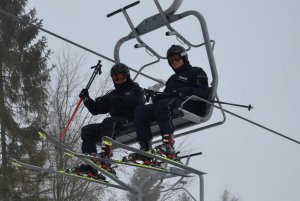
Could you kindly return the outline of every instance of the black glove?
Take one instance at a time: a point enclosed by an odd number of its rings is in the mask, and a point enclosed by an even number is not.
[[[103,106],[104,107],[110,108],[111,107],[111,103],[110,98],[106,96],[102,96],[102,97],[95,98],[97,99],[94,101],[98,102],[96,103],[102,106],[101,107]]]
[[[161,99],[168,98],[171,96],[167,93],[157,92],[159,93],[156,93],[152,94],[151,98],[153,103],[155,103],[159,100]]]
[[[170,96],[177,98],[182,98],[182,93],[178,90],[174,90],[171,94],[170,92]]]
[[[151,98],[153,103],[154,103],[161,99],[168,98],[174,98],[172,97],[178,98],[182,98],[181,92],[179,90],[175,90],[171,92],[159,92],[151,90],[145,89],[144,90],[144,95],[146,96],[146,100],[148,103],[150,98]]]
[[[153,102],[157,102],[155,101],[166,98],[179,98],[183,99],[182,92],[178,90],[175,90],[171,92],[166,92],[155,94],[157,95],[153,97],[152,95],[152,98]]]
[[[89,99],[90,97],[89,98],[89,93],[87,89],[82,89],[82,90],[79,95],[80,98],[85,99]]]
[[[146,98],[146,102],[149,102],[150,101],[150,97],[151,98],[155,95],[155,91],[147,89],[144,89],[144,94]]]

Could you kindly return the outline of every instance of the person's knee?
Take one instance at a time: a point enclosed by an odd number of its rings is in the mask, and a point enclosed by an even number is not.
[[[155,108],[154,109],[155,116],[157,117],[162,114],[167,113],[168,113],[170,108],[169,108],[167,103],[165,102],[167,101],[163,101],[163,100],[157,103]]]
[[[138,114],[144,112],[146,107],[143,105],[139,105],[141,106],[137,106],[135,110],[135,114],[138,113]]]
[[[117,121],[115,119],[110,117],[111,118],[105,118],[102,122],[102,124],[108,125],[112,125]]]
[[[90,130],[89,125],[86,125],[82,127],[81,130],[81,138],[82,140],[86,140],[90,138],[90,132],[91,134]]]
[[[145,106],[138,106],[135,111],[135,119],[134,117],[135,121],[139,121],[142,117],[143,119],[143,117],[146,113],[147,115],[146,108]]]
[[[110,130],[115,126],[116,122],[114,119],[111,118],[107,118],[103,120],[102,123],[102,131],[105,130]]]

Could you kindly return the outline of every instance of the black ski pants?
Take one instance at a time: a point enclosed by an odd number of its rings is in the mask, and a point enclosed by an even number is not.
[[[82,148],[82,153],[89,154],[93,153],[97,153],[96,143],[102,141],[102,137],[105,136],[112,137],[110,138],[115,139],[116,137],[123,125],[129,122],[126,118],[122,117],[108,117],[103,120],[102,123],[94,124],[89,124],[85,126],[83,126],[81,130]]]
[[[138,141],[143,143],[144,142],[146,143],[152,140],[152,135],[150,126],[150,122],[157,121],[158,124],[160,129],[160,133],[161,135],[166,134],[170,134],[174,132],[173,124],[171,114],[172,116],[172,111],[174,108],[178,108],[183,101],[181,99],[177,98],[166,98],[158,100],[155,103],[141,106],[138,106],[135,111],[134,125],[135,125],[137,135],[137,139]]]

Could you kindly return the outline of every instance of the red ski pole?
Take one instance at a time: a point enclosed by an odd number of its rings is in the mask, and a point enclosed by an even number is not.
[[[84,98],[80,98],[76,105],[76,106],[71,116],[68,121],[66,126],[62,133],[61,133],[59,137],[59,141],[62,142],[64,139],[68,129],[74,117],[78,110],[78,109],[80,106],[83,99]]]
[[[65,128],[60,134],[59,137],[59,141],[62,142],[63,142],[66,135],[68,129],[72,121],[80,106],[82,102],[83,98],[80,98],[76,105],[76,106],[70,118],[69,119]],[[96,66],[90,67],[93,69],[94,67],[94,71],[86,87],[87,91],[89,89],[96,75],[99,73],[99,76],[102,72],[101,69],[102,65],[100,64],[101,62],[101,60],[99,60]]]

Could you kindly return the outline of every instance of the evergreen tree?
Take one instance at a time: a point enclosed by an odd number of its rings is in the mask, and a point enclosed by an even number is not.
[[[49,78],[49,70],[46,63],[50,53],[47,49],[45,37],[38,38],[39,32],[37,28],[27,23],[33,23],[42,27],[42,21],[37,18],[35,9],[26,12],[25,8],[27,4],[27,0],[0,0],[0,8],[28,22],[18,21],[10,17],[0,14],[0,115],[1,137],[1,157],[2,161],[0,164],[0,200],[27,200],[39,200],[39,189],[38,185],[39,181],[39,177],[27,177],[23,174],[19,175],[16,172],[9,169],[9,160],[8,156],[18,158],[26,156],[31,161],[39,158],[39,163],[43,163],[43,159],[39,156],[43,152],[37,151],[36,138],[32,133],[35,127],[42,127],[45,112],[47,96],[46,89]]]

